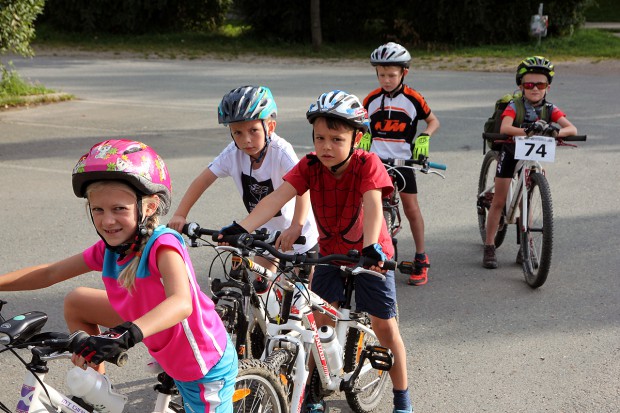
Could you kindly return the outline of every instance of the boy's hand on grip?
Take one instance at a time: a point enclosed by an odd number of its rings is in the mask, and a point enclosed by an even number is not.
[[[361,253],[363,257],[367,257],[380,262],[384,262],[388,259],[382,250],[381,244],[375,243],[363,248]]]
[[[418,160],[420,159],[420,157],[426,158],[429,156],[429,152],[430,136],[425,133],[421,133],[414,142],[413,150],[412,151],[413,159]]]

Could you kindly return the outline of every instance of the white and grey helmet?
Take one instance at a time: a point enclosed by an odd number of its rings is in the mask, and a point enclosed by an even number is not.
[[[411,57],[410,53],[401,45],[393,42],[390,42],[380,46],[371,53],[370,61],[373,66],[399,66],[405,68],[409,68]]]
[[[317,117],[328,117],[340,119],[351,125],[354,129],[361,130],[366,133],[369,125],[367,112],[356,96],[340,90],[334,90],[320,95],[316,102],[312,104],[306,114],[307,119],[312,124]]]

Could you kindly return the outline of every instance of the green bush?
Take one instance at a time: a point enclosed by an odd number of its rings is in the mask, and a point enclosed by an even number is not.
[[[25,56],[32,56],[33,53],[30,44],[35,34],[33,23],[36,18],[41,12],[43,8],[44,0],[0,0],[0,56],[8,52],[13,52]]]
[[[465,2],[456,2],[448,0],[410,0],[405,2],[393,0],[361,0],[353,2],[346,0],[321,1],[321,21],[323,38],[327,41],[352,42],[358,40],[395,41],[414,46],[444,44],[457,46],[510,43],[525,41],[529,38],[529,25],[531,16],[537,13],[540,0],[522,0],[515,3],[497,0],[472,0]],[[308,42],[310,37],[309,2],[293,0],[236,0],[235,4],[246,22],[252,26],[254,33],[266,39],[282,39],[295,42]],[[551,0],[544,3],[544,14],[550,15],[549,35],[562,35],[570,32],[583,22],[584,9],[594,0]]]
[[[49,24],[54,30],[81,33],[137,34],[150,33],[161,33],[173,31],[211,29],[222,23],[233,0],[91,0],[87,1],[77,0],[47,0],[42,21]]]

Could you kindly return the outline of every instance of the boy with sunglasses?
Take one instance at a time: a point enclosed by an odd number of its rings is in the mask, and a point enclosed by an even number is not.
[[[553,136],[563,137],[577,134],[577,129],[566,117],[560,109],[551,103],[546,101],[546,95],[555,73],[554,66],[548,59],[538,56],[525,58],[519,65],[516,74],[516,82],[521,92],[521,102],[512,101],[506,108],[501,116],[502,120],[500,129],[501,133],[512,136],[524,136],[533,131],[539,134],[547,134],[551,131]],[[499,226],[502,211],[505,205],[507,194],[517,161],[515,159],[515,143],[504,143],[499,152],[495,181],[495,192],[487,219],[486,236],[483,258],[483,267],[493,269],[498,267],[495,250],[494,239]],[[517,104],[523,105],[524,109],[523,122],[517,125]],[[540,121],[542,117],[547,122],[559,125],[559,129],[551,125],[547,126]],[[521,261],[520,250],[517,259],[517,264]]]

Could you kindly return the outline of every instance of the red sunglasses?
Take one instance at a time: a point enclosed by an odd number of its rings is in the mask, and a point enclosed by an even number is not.
[[[526,82],[522,83],[522,85],[526,90],[530,90],[534,88],[535,87],[539,90],[546,90],[549,84],[546,82],[535,82],[537,83],[531,82]]]

